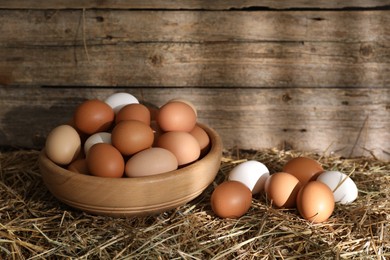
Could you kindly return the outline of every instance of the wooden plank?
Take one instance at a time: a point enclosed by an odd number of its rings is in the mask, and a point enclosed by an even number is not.
[[[101,10],[89,10],[84,13],[80,10],[0,10],[0,46],[9,47],[62,46],[87,45],[109,45],[145,42],[169,42],[196,43],[219,42],[313,42],[366,42],[379,41],[388,42],[390,34],[390,10],[382,11],[309,11],[279,12],[275,11],[259,12],[245,12],[241,11],[233,12],[223,11],[219,12],[197,11],[147,11]]]
[[[126,86],[165,87],[169,86],[184,87],[292,87],[296,86],[307,87],[326,87],[341,86],[364,87],[384,87],[390,85],[390,49],[388,43],[337,43],[315,42],[302,44],[298,43],[208,43],[203,44],[181,43],[144,43],[124,45],[97,45],[88,47],[88,56],[83,46],[36,47],[30,48],[0,48],[0,84],[12,86],[22,85],[79,86]]]
[[[145,1],[139,0],[107,0],[103,1],[99,0],[86,0],[82,1],[74,0],[50,0],[42,1],[20,0],[2,0],[0,3],[0,8],[15,9],[69,9],[92,8],[134,9],[199,9],[222,10],[231,9],[254,8],[273,8],[277,9],[300,8],[349,8],[353,7],[368,8],[388,6],[390,3],[388,0],[356,0],[334,1],[316,0],[318,1],[298,0],[279,1],[265,0],[267,1],[251,0],[236,1],[230,0],[215,0],[211,1],[205,0],[189,0],[185,1],[177,0],[172,0],[168,1],[158,0]]]
[[[294,88],[290,89],[272,88],[153,88],[55,88],[20,87],[16,88],[0,88],[0,145],[42,148],[47,132],[57,125],[67,121],[77,105],[87,98],[104,98],[116,91],[125,91],[131,93],[140,99],[159,106],[173,98],[179,97],[188,99],[196,105],[199,116],[198,121],[210,125],[219,132],[226,148],[238,147],[248,149],[283,147],[347,156],[375,156],[381,159],[390,160],[390,88]]]
[[[389,40],[390,32],[390,18],[389,11],[347,12],[161,12],[98,11],[86,12],[86,27],[83,35],[82,11],[60,11],[56,12],[32,11],[1,11],[0,22],[2,33],[0,37],[0,85],[16,86],[21,85],[124,86],[170,86],[185,87],[189,86],[264,87],[326,87],[333,86],[380,87],[389,86],[390,54]]]

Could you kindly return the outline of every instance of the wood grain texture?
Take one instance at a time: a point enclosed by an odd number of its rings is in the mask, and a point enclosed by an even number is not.
[[[218,10],[250,8],[256,7],[263,8],[274,8],[278,9],[299,8],[345,8],[358,7],[362,8],[375,7],[381,7],[390,5],[389,0],[359,0],[331,1],[319,0],[315,1],[301,0],[276,1],[268,0],[264,1],[254,0],[245,0],[241,1],[223,0],[208,1],[190,0],[186,1],[174,0],[167,1],[159,0],[144,1],[140,0],[103,0],[86,0],[82,1],[74,0],[50,0],[42,1],[20,0],[2,0],[0,3],[0,8],[21,9],[68,9],[91,8],[135,9],[199,9]]]
[[[126,90],[149,102],[160,105],[174,97],[182,97],[193,101],[199,109],[199,120],[213,127],[220,133],[227,148],[236,146],[249,149],[269,147],[289,148],[339,154],[349,157],[364,155],[390,160],[390,28],[389,1],[241,1],[124,1],[120,0],[54,1],[5,1],[0,2],[0,146],[14,146],[41,148],[49,129],[69,119],[76,106],[86,98],[102,98],[115,91]]]
[[[196,104],[199,116],[198,121],[214,128],[221,136],[225,147],[230,148],[235,146],[247,149],[254,149],[268,147],[289,148],[348,156],[373,155],[381,159],[390,160],[390,88],[294,88],[288,89],[276,88],[81,88],[58,88],[21,87],[0,89],[1,100],[0,105],[0,146],[7,145],[42,148],[47,134],[54,126],[68,121],[77,105],[87,98],[98,98],[103,99],[112,93],[119,91],[125,91],[131,93],[141,100],[160,106],[172,98],[180,97],[185,98]]]
[[[0,36],[0,46],[9,47],[69,46],[83,45],[84,39],[88,45],[107,45],[149,42],[170,42],[193,43],[224,42],[340,42],[350,43],[377,41],[387,41],[390,33],[390,27],[385,25],[390,23],[389,11],[385,10],[371,11],[232,11],[163,11],[99,10],[88,10],[84,12],[80,10],[0,10],[0,26],[2,32]]]
[[[0,36],[0,84],[13,86],[17,85],[134,86],[169,86],[184,87],[195,86],[210,87],[214,86],[235,87],[332,87],[336,86],[379,87],[389,86],[390,45],[388,39],[390,35],[390,16],[388,11],[344,12],[203,12],[139,11],[135,12],[95,10],[85,13],[85,24],[82,23],[82,11],[1,11],[0,20],[3,32]]]
[[[151,43],[132,45],[120,45],[92,46],[88,48],[89,62],[83,47],[73,47],[33,48],[28,51],[17,49],[0,49],[0,54],[6,61],[0,63],[3,84],[11,86],[22,85],[77,86],[126,86],[165,87],[169,86],[184,87],[290,87],[298,86],[311,87],[351,86],[356,87],[382,87],[390,85],[390,67],[384,55],[390,49],[377,44],[366,45],[374,53],[365,58],[361,50],[365,44],[343,44],[318,42],[305,44],[291,43],[229,43],[201,44]],[[334,49],[339,49],[339,55],[334,55]]]

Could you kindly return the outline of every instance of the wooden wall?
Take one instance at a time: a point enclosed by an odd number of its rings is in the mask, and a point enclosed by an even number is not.
[[[110,0],[65,1],[55,0],[38,1],[18,0],[1,0],[0,8],[0,146],[8,146],[41,149],[49,129],[68,120],[77,105],[87,98],[104,98],[114,92],[126,91],[147,102],[160,105],[172,98],[181,97],[192,101],[198,108],[200,121],[210,125],[220,133],[226,148],[238,147],[248,149],[271,147],[316,151],[321,153],[348,156],[374,156],[379,159],[390,160],[390,0],[321,1],[199,1],[140,1]]]

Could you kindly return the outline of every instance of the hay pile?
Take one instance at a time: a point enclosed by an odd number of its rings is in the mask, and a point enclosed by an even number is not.
[[[390,258],[390,164],[366,158],[356,159],[345,159],[337,157],[321,157],[320,155],[278,150],[250,151],[231,150],[225,151],[220,171],[215,181],[203,194],[188,204],[171,211],[154,216],[133,218],[115,218],[90,215],[73,209],[57,201],[47,190],[41,180],[37,162],[39,151],[9,151],[0,153],[0,259],[48,259],[69,258],[92,259],[276,259],[385,259]],[[301,218],[295,210],[278,210],[271,207],[263,194],[254,198],[250,211],[239,220],[220,219],[214,216],[209,203],[213,187],[224,181],[230,170],[238,163],[248,159],[254,159],[264,163],[273,172],[279,171],[284,163],[293,156],[302,155],[319,160],[325,169],[338,170],[350,175],[359,188],[359,198],[350,205],[337,205],[329,221],[319,224],[313,224]]]

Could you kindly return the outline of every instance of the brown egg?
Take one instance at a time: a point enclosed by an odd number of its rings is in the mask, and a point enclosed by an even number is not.
[[[92,146],[89,151],[86,159],[87,163],[88,170],[92,175],[101,177],[118,178],[122,177],[124,172],[125,163],[122,155],[116,148],[109,144],[105,143],[97,143]]]
[[[297,157],[288,161],[284,166],[282,171],[285,172],[289,173],[295,176],[301,183],[303,185],[308,182],[314,180],[318,177],[319,174],[323,172],[323,169],[321,165],[317,161],[310,158],[304,157]]]
[[[73,116],[73,120],[76,127],[82,132],[90,135],[99,132],[107,131],[111,126],[114,121],[115,115],[114,111],[109,105],[102,101],[95,99],[91,100],[88,100],[79,105],[76,109]]]
[[[194,104],[188,100],[181,98],[175,98],[170,100],[169,99],[168,103],[171,102],[182,102],[190,106],[194,111],[196,116],[197,116],[197,110]]]
[[[125,172],[126,176],[131,177],[140,177],[159,174],[175,170],[178,168],[178,163],[176,158],[174,154],[167,150],[163,148],[156,147],[152,147],[139,152],[132,156],[127,162],[125,166]]]
[[[222,218],[238,218],[244,215],[248,211],[251,206],[252,200],[252,193],[250,189],[245,185],[240,182],[236,181],[225,181],[216,187],[211,196],[211,206],[214,213],[218,216]]]
[[[204,129],[197,125],[195,125],[195,126],[190,132],[191,136],[192,135],[196,138],[199,143],[201,151],[201,155],[202,155],[206,154],[210,146],[210,139],[208,135]]]
[[[299,212],[302,217],[314,223],[318,223],[326,221],[330,217],[334,210],[335,204],[333,193],[331,189],[325,184],[321,182],[317,181],[312,181],[305,184],[300,190],[297,197],[297,207]]]
[[[151,147],[153,143],[154,139],[154,135],[153,131],[150,126],[146,124],[136,120],[126,120],[118,123],[113,129],[111,135],[111,141],[114,147],[115,147],[124,155],[131,155],[136,153],[140,151]]]
[[[297,195],[301,186],[299,180],[294,176],[288,173],[283,172],[279,172],[273,174],[268,177],[265,183],[265,189],[268,199],[272,201],[272,205],[278,208],[294,208],[296,205],[296,201]]]
[[[164,105],[159,109],[157,122],[158,122],[161,128],[165,131],[179,131],[190,132],[194,127],[196,123],[197,118],[195,113],[191,106],[187,104],[182,102],[178,102],[174,101],[175,102],[169,102]]]
[[[168,132],[161,135],[158,139],[156,145],[159,147],[164,148],[172,152],[176,157],[180,166],[188,164],[198,159],[200,155],[200,147],[198,141],[190,133],[186,132]]]
[[[81,159],[78,159],[74,161],[69,165],[67,169],[70,171],[86,175],[90,175],[89,174],[87,163],[85,158]]]
[[[149,109],[145,106],[146,105],[135,103],[131,104],[129,104],[121,108],[116,115],[115,122],[116,124],[120,122],[120,121],[129,120],[137,120],[142,122],[150,126],[151,116]]]
[[[78,132],[72,126],[68,125],[60,125],[51,130],[46,139],[45,147],[45,151],[49,159],[50,159],[57,164],[61,165],[65,165],[70,163],[78,157],[80,153],[81,149],[81,141]]]

